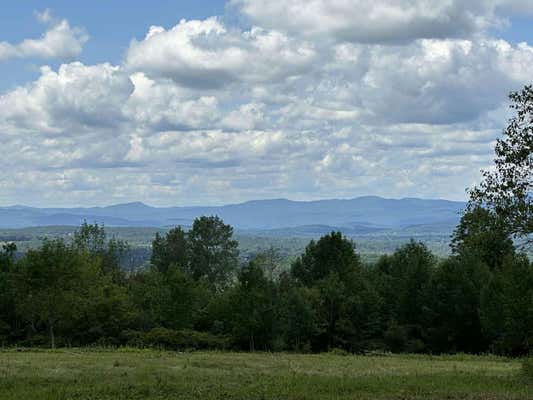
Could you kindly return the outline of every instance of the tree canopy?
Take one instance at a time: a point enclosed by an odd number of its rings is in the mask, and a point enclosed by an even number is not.
[[[481,184],[471,190],[470,209],[480,206],[492,209],[500,218],[504,219],[511,234],[524,238],[531,243],[533,230],[533,85],[524,87],[521,91],[510,93],[511,107],[515,114],[511,119],[501,138],[497,140],[495,151],[494,170],[483,171],[483,180]]]

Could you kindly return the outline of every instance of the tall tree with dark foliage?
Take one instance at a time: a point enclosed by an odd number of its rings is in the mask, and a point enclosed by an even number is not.
[[[510,98],[512,102],[511,107],[515,112],[515,116],[510,120],[502,138],[498,139],[495,149],[496,154],[494,171],[485,171],[482,183],[471,191],[471,198],[470,207],[476,207],[480,205],[491,209],[499,216],[505,220],[511,234],[524,238],[531,244],[533,240],[530,236],[533,232],[533,85],[524,87],[521,91],[511,93]]]

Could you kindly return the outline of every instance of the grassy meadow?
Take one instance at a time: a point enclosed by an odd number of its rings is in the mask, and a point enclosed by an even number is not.
[[[368,356],[269,354],[265,353],[227,353],[205,352],[180,353],[151,350],[100,350],[71,349],[52,351],[22,351],[8,350],[0,351],[0,400],[111,399],[367,399],[484,399],[533,399],[533,385],[522,375],[520,361],[488,356],[446,356],[382,355]]]

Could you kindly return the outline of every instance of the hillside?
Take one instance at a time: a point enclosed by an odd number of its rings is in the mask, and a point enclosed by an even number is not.
[[[0,207],[0,228],[20,228],[34,226],[78,225],[85,220],[118,227],[165,227],[177,225],[191,225],[195,218],[204,215],[217,215],[239,230],[260,231],[270,231],[273,236],[292,236],[292,230],[298,235],[308,236],[334,229],[341,229],[348,234],[368,234],[384,230],[426,225],[431,232],[433,226],[453,226],[458,222],[460,212],[464,207],[464,203],[444,200],[428,200],[411,198],[399,199],[388,199],[370,196],[345,200],[293,201],[284,199],[248,201],[244,203],[219,206],[193,207],[153,207],[140,203],[131,203],[102,207],[80,208],[35,208],[22,206]]]

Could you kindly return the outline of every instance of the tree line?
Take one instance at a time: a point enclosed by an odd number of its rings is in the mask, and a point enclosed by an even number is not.
[[[142,270],[129,270],[123,267],[130,251],[128,244],[114,238],[108,239],[102,226],[84,223],[71,241],[49,240],[17,259],[14,244],[6,244],[0,252],[0,342],[6,345],[45,346],[121,345],[158,346],[175,349],[198,348],[318,352],[339,349],[350,352],[379,351],[441,353],[467,352],[472,353],[492,352],[511,355],[528,354],[533,348],[533,264],[516,244],[530,242],[533,231],[533,87],[527,87],[511,96],[516,115],[497,144],[495,169],[485,173],[483,182],[471,191],[471,200],[452,237],[450,257],[443,259],[436,258],[423,243],[411,241],[370,265],[362,263],[354,243],[339,232],[333,232],[309,243],[305,250],[287,269],[283,269],[275,249],[259,254],[242,266],[232,228],[216,216],[197,218],[189,232],[177,227],[153,240],[150,267]]]
[[[477,208],[465,214],[454,234],[451,257],[440,261],[422,243],[411,241],[392,254],[382,256],[376,264],[364,265],[353,242],[337,231],[309,243],[304,253],[293,262],[289,270],[283,270],[275,250],[259,254],[245,265],[239,265],[237,243],[232,237],[232,228],[217,217],[198,217],[189,233],[178,227],[154,239],[150,268],[138,271],[127,271],[120,265],[128,250],[126,244],[115,239],[107,240],[103,226],[83,224],[71,243],[60,240],[46,240],[40,248],[28,251],[22,258],[14,259],[14,245],[5,245],[0,255],[0,341],[7,345],[41,346],[126,345],[178,348],[227,348],[245,350],[326,351],[339,348],[350,352],[381,350],[397,352],[454,352],[518,354],[528,353],[533,343],[533,266],[527,257],[516,250],[513,242],[495,216],[485,209]]]

